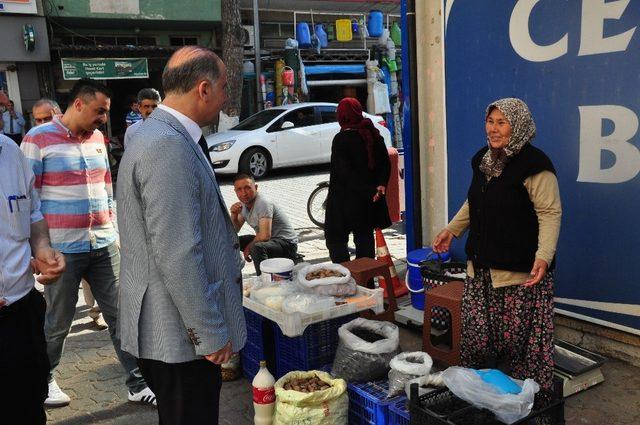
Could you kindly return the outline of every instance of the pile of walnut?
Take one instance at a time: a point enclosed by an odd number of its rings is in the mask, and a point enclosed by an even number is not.
[[[330,385],[320,379],[316,376],[309,378],[302,378],[298,379],[294,378],[284,384],[283,388],[286,390],[292,390],[307,393],[329,389]]]
[[[324,269],[320,269],[313,272],[308,273],[305,277],[306,277],[306,280],[312,280],[331,277],[344,277],[344,275],[339,272],[334,270]]]

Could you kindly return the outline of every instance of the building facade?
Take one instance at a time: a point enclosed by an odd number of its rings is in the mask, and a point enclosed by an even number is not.
[[[104,81],[114,92],[107,132],[112,137],[121,138],[126,128],[124,118],[129,109],[130,100],[143,87],[153,87],[161,91],[161,74],[167,60],[176,49],[185,45],[200,45],[219,50],[221,39],[221,0],[198,1],[194,0],[179,2],[164,0],[46,0],[44,11],[49,24],[51,44],[51,78],[53,82],[55,98],[64,106],[74,81],[84,76]]]
[[[2,43],[0,50],[0,88],[4,90],[14,102],[16,110],[24,112],[26,118],[33,103],[50,89],[47,76],[50,57],[48,31],[40,0],[0,1],[0,39]]]

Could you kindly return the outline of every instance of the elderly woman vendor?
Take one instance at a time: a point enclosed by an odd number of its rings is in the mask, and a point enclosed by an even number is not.
[[[437,236],[433,243],[434,252],[448,251],[453,237],[459,237],[469,228],[466,250],[468,261],[468,277],[465,284],[462,305],[462,321],[461,362],[463,366],[478,368],[499,357],[510,359],[510,375],[519,379],[532,378],[544,389],[551,390],[553,370],[553,272],[555,264],[555,252],[560,228],[561,206],[558,185],[553,164],[541,150],[531,145],[536,132],[535,125],[527,105],[521,99],[505,98],[494,102],[487,107],[485,126],[488,144],[474,155],[471,162],[473,174],[466,201],[452,220]]]

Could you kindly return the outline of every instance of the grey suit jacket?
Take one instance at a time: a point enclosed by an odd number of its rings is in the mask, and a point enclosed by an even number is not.
[[[184,127],[168,112],[158,109],[138,129],[120,164],[117,192],[117,213],[121,242],[119,330],[123,350],[137,357],[172,363],[186,362],[217,351],[231,340],[233,351],[240,351],[246,340],[246,328],[242,309],[241,260],[238,250],[238,239],[214,175],[201,150],[192,140]]]

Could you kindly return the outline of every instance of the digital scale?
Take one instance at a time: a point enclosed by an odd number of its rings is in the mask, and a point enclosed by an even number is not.
[[[567,397],[592,387],[604,381],[604,377],[600,368],[607,361],[605,357],[556,338],[554,352],[554,375],[562,381],[563,397]],[[408,296],[397,299],[398,310],[394,313],[396,321],[407,326],[422,327],[424,320],[424,312],[413,307]],[[434,343],[442,342],[448,330],[440,330],[432,327],[431,332]]]
[[[564,341],[556,339],[554,353],[554,375],[563,381],[563,397],[567,397],[596,385],[604,381],[604,377],[600,369],[607,359],[600,355],[584,349]]]

